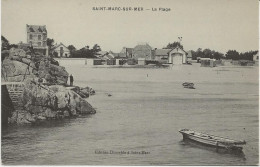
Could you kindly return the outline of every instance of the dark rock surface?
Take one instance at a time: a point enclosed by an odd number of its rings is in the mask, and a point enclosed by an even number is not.
[[[9,56],[4,56],[2,63],[2,74],[1,76],[2,82],[24,82],[23,92],[21,95],[21,110],[12,112],[8,120],[9,123],[32,123],[40,120],[57,119],[62,119],[68,117],[75,117],[86,114],[94,114],[96,111],[84,98],[88,97],[93,94],[93,89],[87,87],[83,88],[77,87],[73,88],[67,87],[68,73],[64,67],[59,66],[58,62],[51,58],[31,51],[30,49],[18,49],[12,48],[9,52],[5,50],[4,54],[9,53]]]

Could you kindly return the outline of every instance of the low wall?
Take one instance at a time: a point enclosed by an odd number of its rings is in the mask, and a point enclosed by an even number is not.
[[[73,65],[85,65],[86,63],[86,58],[53,58],[57,61],[58,61],[60,66]]]

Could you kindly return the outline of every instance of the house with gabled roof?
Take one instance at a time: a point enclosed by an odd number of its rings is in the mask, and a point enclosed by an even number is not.
[[[45,25],[30,25],[26,24],[27,39],[27,43],[31,45],[33,47],[36,52],[40,52],[44,54],[44,55],[48,55],[47,38],[47,30]]]
[[[67,58],[65,57],[70,57],[70,50],[66,47],[68,46],[66,46],[62,43],[58,44],[55,45],[55,46],[51,48],[51,52],[54,57],[62,57]]]
[[[154,60],[158,61],[162,63],[168,63],[169,53],[172,49],[155,49],[154,52]]]
[[[155,60],[161,63],[178,64],[186,64],[187,62],[187,55],[188,53],[178,46],[172,49],[154,49],[153,52],[153,60]]]
[[[178,46],[174,48],[169,52],[169,54],[168,63],[176,65],[182,64],[186,64],[187,62],[187,52],[182,49],[182,48]]]
[[[123,47],[123,48],[120,53],[122,57],[124,54],[124,57],[128,58],[132,58],[133,52],[133,48],[131,48]]]

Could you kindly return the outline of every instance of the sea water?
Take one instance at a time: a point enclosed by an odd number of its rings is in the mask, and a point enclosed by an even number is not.
[[[259,102],[258,83],[258,67],[217,67],[213,68],[201,67],[197,64],[189,65],[175,66],[167,68],[113,68],[78,66],[66,66],[67,71],[74,76],[74,84],[84,87],[90,85],[97,93],[86,100],[97,110],[96,114],[84,117],[59,121],[53,121],[38,125],[12,126],[2,131],[2,160],[3,164],[38,165],[56,164],[61,165],[254,165],[258,164],[259,119],[258,112]],[[243,151],[245,156],[233,154],[223,154],[213,150],[183,142],[182,136],[177,130],[187,128],[207,133],[246,141]],[[182,82],[193,82],[196,89],[186,89],[182,87]]]

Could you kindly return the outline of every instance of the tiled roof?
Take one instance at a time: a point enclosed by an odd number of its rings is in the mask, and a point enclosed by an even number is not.
[[[97,52],[97,54],[102,55],[104,55],[108,53],[109,52],[104,51],[101,51]]]
[[[63,46],[68,49],[63,43],[59,43],[61,44],[56,44],[55,47],[54,45],[52,49],[55,49],[60,46]]]
[[[140,45],[134,46],[136,47],[132,50],[146,50],[147,49],[152,50],[152,47],[150,45],[146,44],[142,44]]]
[[[107,55],[103,57],[107,57],[109,59],[113,59],[114,57],[114,55],[110,54]]]
[[[167,56],[168,54],[172,49],[156,49],[155,52],[155,56],[160,56],[158,55],[163,56]]]
[[[31,32],[42,33],[44,32],[47,33],[46,26],[44,25],[26,25],[27,32]]]
[[[114,57],[117,58],[115,57],[120,58],[125,58],[126,57],[125,53],[113,53]]]

